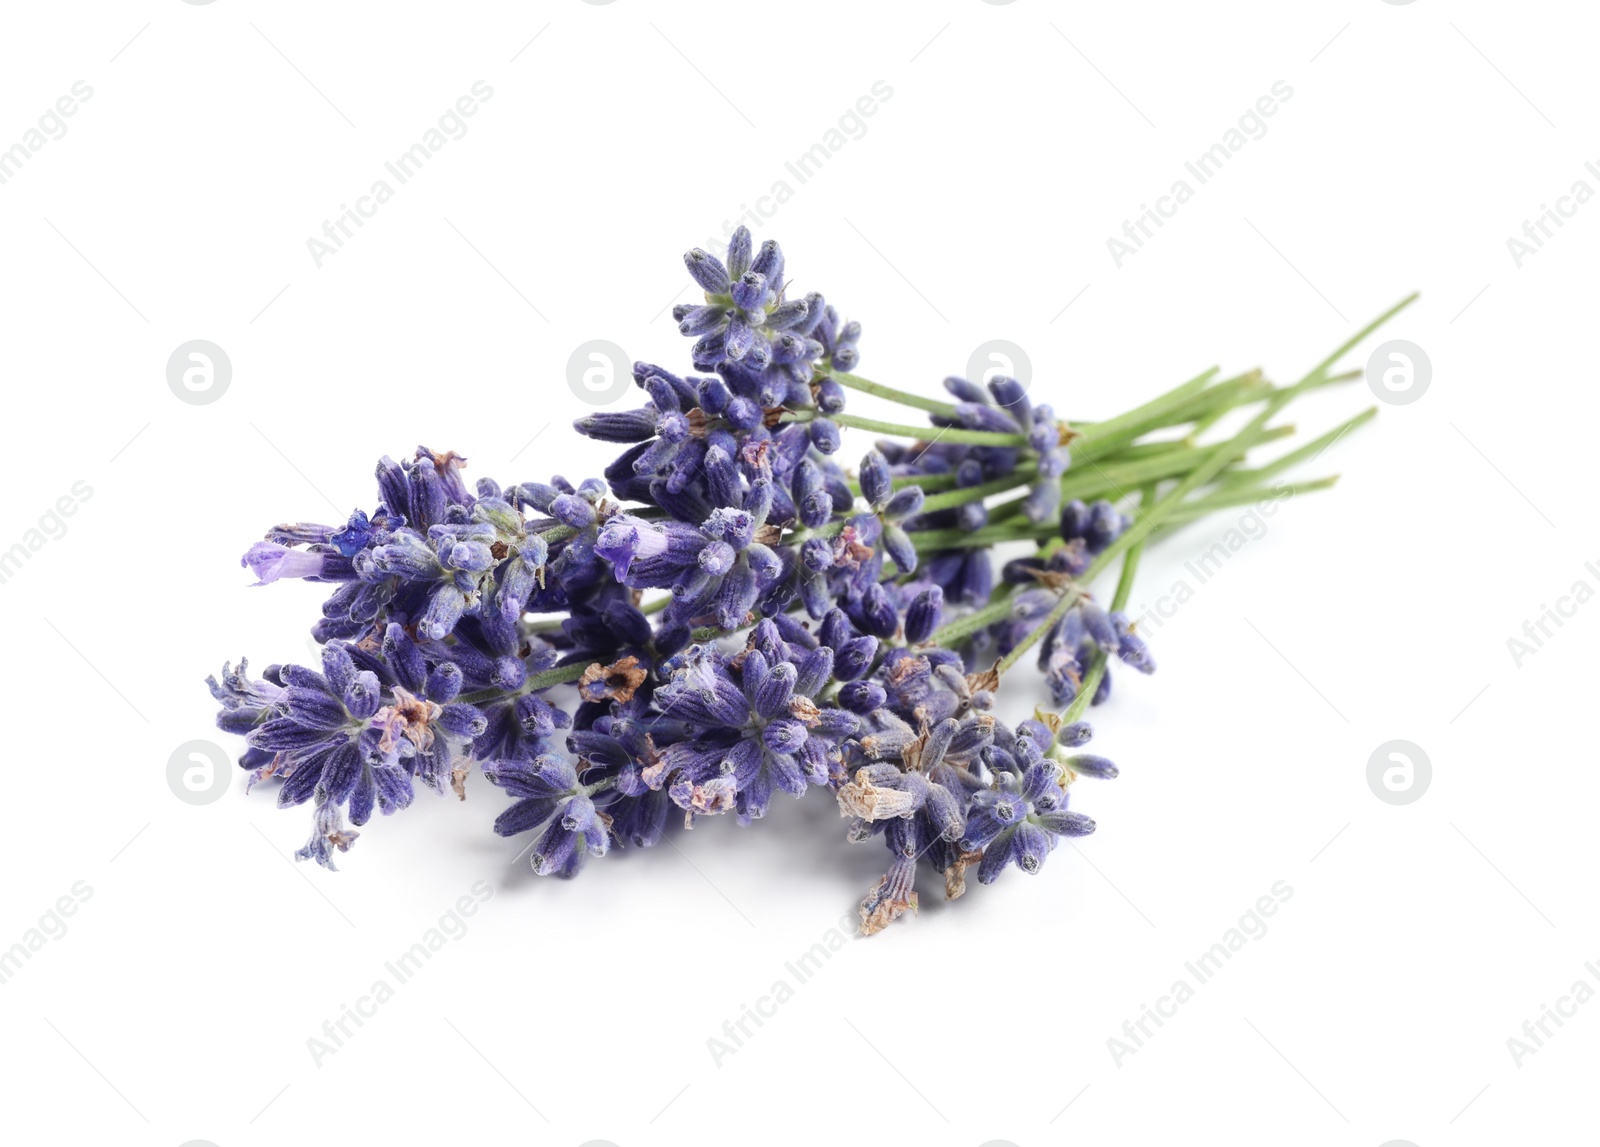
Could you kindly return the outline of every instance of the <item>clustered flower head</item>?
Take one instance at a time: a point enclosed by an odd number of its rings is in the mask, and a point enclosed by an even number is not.
[[[966,460],[976,463],[979,481],[1007,474],[1022,466],[1031,481],[1021,509],[1028,519],[1036,523],[1051,519],[1061,502],[1060,478],[1067,468],[1071,457],[1065,443],[1072,432],[1063,432],[1050,405],[1033,405],[1028,399],[1026,387],[1016,379],[1002,376],[991,379],[986,390],[961,377],[946,378],[945,388],[958,400],[954,414],[936,419],[937,424],[1020,435],[1027,440],[1027,458],[1021,446],[985,447],[969,451]],[[969,511],[969,521],[979,525],[986,520],[977,510]]]
[[[940,874],[947,898],[963,895],[969,869],[986,885],[1011,868],[1035,875],[1062,839],[1091,833],[1094,821],[1068,805],[1076,779],[1115,777],[1111,761],[1080,751],[1092,734],[1080,714],[1109,693],[1108,658],[1148,674],[1155,663],[1127,615],[1099,603],[1081,580],[1126,544],[1132,517],[1110,501],[1062,497],[1074,434],[1015,380],[945,381],[951,397],[903,441],[884,438],[849,470],[838,462],[860,331],[817,294],[791,294],[782,250],[739,229],[721,255],[694,249],[685,261],[705,300],[675,310],[680,332],[693,340],[686,373],[640,361],[632,372],[644,405],[592,414],[575,423],[581,435],[622,448],[597,479],[467,483],[465,457],[421,447],[406,461],[379,460],[375,504],[338,525],[277,525],[242,558],[260,584],[300,578],[330,590],[311,632],[321,647],[320,665],[272,665],[253,678],[243,660],[209,681],[223,729],[244,737],[248,786],[275,782],[280,806],[312,805],[311,836],[298,855],[332,868],[372,818],[408,808],[419,786],[465,798],[475,773],[506,794],[496,833],[532,836],[533,870],[566,877],[612,850],[645,849],[717,815],[748,825],[817,788],[837,802],[849,841],[883,841],[887,872],[861,904],[862,931],[874,933],[917,904],[918,869]],[[1005,721],[997,698],[1012,662],[1034,647],[1051,700],[1068,711]],[[1036,550],[994,570],[991,534]],[[1008,478],[1015,502],[985,501]]]
[[[1132,521],[1104,499],[1089,506],[1074,499],[1061,513],[1061,535],[1066,543],[1044,557],[1020,558],[1007,563],[1002,572],[1004,581],[1018,586],[1011,615],[992,629],[990,636],[1002,656],[1028,637],[1059,602],[1061,591],[1085,572],[1092,560],[1128,528]],[[1072,703],[1096,654],[1115,656],[1142,674],[1154,673],[1156,663],[1125,611],[1106,609],[1089,597],[1078,599],[1047,628],[1039,642],[1038,664],[1045,677],[1055,705]],[[1110,696],[1112,675],[1105,671],[1098,683],[1092,703],[1101,704]]]

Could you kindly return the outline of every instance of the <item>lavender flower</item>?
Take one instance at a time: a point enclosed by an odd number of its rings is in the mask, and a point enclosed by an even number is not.
[[[996,785],[976,795],[969,818],[959,843],[965,853],[981,853],[978,875],[980,883],[991,884],[1010,863],[1027,873],[1036,875],[1061,836],[1084,836],[1094,831],[1094,821],[1067,808],[1068,801],[1056,763],[1045,756],[1036,739],[1020,731],[1010,749],[994,746],[988,764],[996,779]]]
[[[954,417],[934,416],[937,424],[1025,436],[1032,458],[1025,461],[1020,447],[975,447],[969,453],[980,464],[985,477],[998,477],[1022,468],[1031,485],[1021,507],[1028,520],[1037,523],[1052,519],[1061,501],[1060,479],[1071,461],[1065,444],[1069,435],[1057,421],[1050,405],[1032,405],[1024,386],[1014,378],[998,377],[989,380],[988,392],[963,378],[947,377],[945,387],[957,400]]]
[[[284,780],[278,796],[279,807],[291,807],[315,798],[317,807],[313,835],[302,853],[332,868],[332,850],[346,851],[355,837],[345,831],[339,812],[342,808],[356,827],[366,824],[375,808],[387,816],[412,804],[414,779],[440,789],[451,774],[452,754],[483,728],[484,716],[476,707],[456,700],[462,676],[445,668],[430,672],[409,638],[398,625],[391,627],[381,655],[335,642],[324,648],[322,673],[296,665],[269,668],[264,682],[250,682],[242,665],[236,675],[224,667],[222,685],[211,680],[212,692],[224,706],[219,726],[244,733],[251,751],[241,763],[252,770],[251,785],[273,776]]]
[[[752,238],[747,228],[740,227],[730,240],[725,262],[697,247],[684,256],[691,276],[705,293],[705,303],[674,308],[681,334],[698,339],[691,354],[699,370],[733,362],[754,373],[775,367],[803,386],[811,381],[812,363],[839,350],[852,363],[859,330],[840,330],[836,313],[831,315],[821,296],[814,293],[800,299],[786,300],[785,260],[779,244],[768,239],[752,255]],[[827,344],[813,336],[814,332],[827,335]]]
[[[776,791],[801,796],[808,786],[830,784],[841,741],[855,732],[859,719],[847,709],[819,706],[812,698],[833,675],[833,651],[826,646],[792,642],[769,620],[756,625],[748,646],[734,657],[697,645],[669,663],[671,677],[655,691],[655,705],[661,714],[685,723],[690,735],[664,748],[658,761],[640,774],[650,789],[666,789],[673,802],[691,815],[734,811],[742,824],[763,817]]]
[[[990,631],[999,652],[1003,655],[1032,632],[1055,607],[1062,592],[1075,592],[1072,580],[1083,573],[1094,558],[1121,535],[1131,522],[1107,501],[1088,506],[1074,500],[1062,512],[1062,531],[1066,544],[1052,551],[1046,560],[1016,559],[1003,571],[1007,583],[1028,586],[1015,594],[1012,615]],[[1090,597],[1082,596],[1061,616],[1039,642],[1039,662],[1056,705],[1066,705],[1075,698],[1091,661],[1099,654],[1116,656],[1141,673],[1154,673],[1155,662],[1144,640],[1135,632],[1133,623],[1123,611],[1108,612]],[[1102,674],[1090,704],[1102,704],[1111,694],[1111,674]]]
[[[722,254],[691,250],[685,261],[704,298],[673,310],[694,374],[640,360],[632,368],[643,406],[589,413],[575,429],[605,447],[599,478],[467,483],[465,457],[420,446],[410,458],[377,462],[375,501],[338,523],[283,522],[249,545],[241,560],[258,585],[321,584],[320,668],[275,664],[253,679],[244,659],[208,679],[220,728],[243,738],[246,791],[272,782],[281,806],[311,805],[311,836],[296,855],[331,868],[374,816],[409,808],[419,788],[466,797],[474,771],[507,797],[493,824],[502,837],[535,833],[530,864],[541,875],[571,876],[613,848],[648,849],[704,816],[728,814],[745,826],[766,817],[779,793],[830,792],[855,843],[882,839],[889,863],[860,904],[861,931],[871,935],[918,906],[918,870],[942,874],[946,898],[963,896],[969,867],[988,885],[1010,865],[1036,874],[1062,838],[1090,834],[1095,823],[1068,805],[1071,785],[1118,775],[1080,716],[1110,694],[1109,659],[1150,674],[1156,663],[1125,609],[1128,577],[1107,604],[1086,583],[1118,554],[1128,575],[1149,529],[1234,462],[1294,388],[1186,387],[1115,420],[1119,433],[1096,436],[1096,465],[1072,476],[1074,491],[1119,493],[1106,471],[1158,458],[1178,494],[1144,504],[1136,538],[1126,509],[1106,499],[1061,502],[1072,431],[1014,379],[944,382],[955,403],[931,402],[855,376],[861,328],[816,293],[791,295],[783,250],[739,228]],[[1255,401],[1269,406],[1231,446],[1189,451],[1146,435]],[[996,714],[1018,691],[1011,672],[1033,650],[1052,701],[1066,710],[1007,725]],[[932,412],[932,427],[858,419],[845,410],[849,388]],[[842,430],[854,424],[885,432],[852,479],[839,464]],[[1244,469],[1212,489],[1219,503],[1239,493]],[[995,539],[1029,551],[997,564]]]
[[[532,865],[536,874],[569,877],[579,872],[588,856],[603,856],[609,849],[612,818],[598,809],[591,797],[593,791],[580,785],[574,766],[566,759],[546,754],[531,761],[494,760],[483,767],[486,778],[518,799],[497,818],[493,829],[502,836],[512,836],[546,826],[532,850]]]

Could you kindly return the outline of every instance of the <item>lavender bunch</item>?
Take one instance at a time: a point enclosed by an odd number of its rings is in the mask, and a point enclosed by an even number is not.
[[[1290,432],[1268,424],[1298,394],[1352,377],[1331,373],[1336,361],[1398,306],[1289,387],[1210,370],[1125,414],[1089,424],[1061,420],[1014,379],[944,380],[951,401],[912,394],[853,375],[861,332],[819,294],[790,295],[783,251],[740,228],[722,256],[695,249],[684,260],[705,301],[675,309],[680,332],[694,340],[685,374],[640,361],[632,370],[645,404],[579,419],[578,433],[623,448],[598,479],[467,483],[463,456],[421,448],[406,461],[379,460],[375,503],[339,524],[279,524],[242,557],[260,585],[295,578],[329,587],[313,631],[321,665],[271,665],[253,679],[244,660],[208,680],[223,729],[243,737],[247,788],[272,781],[280,806],[312,805],[310,838],[296,855],[332,868],[372,818],[409,808],[419,786],[464,798],[474,773],[510,798],[493,827],[504,837],[532,833],[535,872],[567,876],[613,849],[647,848],[704,817],[730,815],[743,826],[765,818],[775,799],[825,789],[839,805],[848,841],[880,839],[890,852],[885,874],[860,904],[862,931],[873,934],[916,905],[919,868],[941,874],[946,897],[962,896],[969,868],[987,885],[1009,867],[1036,874],[1062,838],[1090,834],[1095,822],[1069,805],[1077,780],[1117,776],[1109,759],[1081,751],[1093,734],[1083,715],[1110,695],[1110,661],[1150,674],[1156,663],[1125,606],[1145,542],[1203,514],[1282,492],[1268,483],[1372,412],[1267,465],[1245,466],[1250,449]],[[1014,668],[1032,649],[1051,706],[1010,724],[996,710]],[[927,417],[926,424],[882,422],[846,411],[848,392],[865,392]],[[852,470],[837,461],[845,428],[883,435]],[[1257,410],[1234,436],[1211,444],[1201,436],[1232,411]],[[1107,599],[1091,588],[1115,564],[1121,575]]]

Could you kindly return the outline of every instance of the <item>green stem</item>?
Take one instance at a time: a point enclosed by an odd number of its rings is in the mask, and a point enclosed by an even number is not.
[[[1130,550],[1123,563],[1118,582],[1111,604],[1111,611],[1115,612],[1124,609],[1130,596],[1135,575],[1144,546],[1140,544]],[[1142,495],[1142,503],[1154,502],[1157,488],[1153,485],[1146,488]]]
[[[1091,703],[1107,671],[1109,658],[1103,653],[1099,653],[1094,658],[1079,684],[1077,693],[1061,715],[1062,724],[1069,724],[1080,719]]]
[[[1235,406],[1231,403],[1218,402],[1213,408],[1195,418],[1192,423],[1188,432],[1183,441],[1194,443],[1209,429],[1224,418]]]
[[[1307,379],[1317,376],[1331,367],[1350,350],[1390,319],[1408,306],[1419,297],[1419,293],[1414,292],[1391,307],[1344,342],[1308,373]]]
[[[1217,492],[1193,500],[1174,510],[1159,529],[1163,532],[1193,522],[1216,511],[1271,500],[1285,499],[1330,488],[1337,483],[1338,474],[1298,483],[1287,483],[1271,489],[1257,486],[1220,488]]]
[[[1010,587],[1002,587],[1003,596],[972,613],[959,618],[937,629],[930,637],[929,643],[947,646],[1006,618],[1011,610]]]
[[[1263,381],[1256,370],[1217,384],[1170,407],[1143,424],[1125,428],[1108,434],[1096,427],[1086,432],[1084,438],[1074,445],[1074,461],[1095,460],[1125,449],[1139,438],[1153,431],[1200,420],[1215,421],[1238,407],[1255,403],[1272,394],[1275,389]]]
[[[551,669],[528,677],[519,692],[524,693],[532,693],[555,685],[578,680],[588,668],[591,663],[575,663]]]
[[[1262,484],[1275,475],[1307,459],[1314,459],[1345,434],[1373,419],[1377,413],[1377,407],[1370,407],[1360,413],[1300,447],[1257,469],[1236,471],[1217,484],[1220,491],[1233,487]]]
[[[1131,444],[1116,452],[1111,456],[1117,463],[1143,460],[1153,456],[1193,450],[1196,446],[1185,438],[1177,440],[1158,440]]]
[[[1161,531],[1198,520],[1218,510],[1248,505],[1267,499],[1282,499],[1331,488],[1339,480],[1337,475],[1271,487],[1256,479],[1263,475],[1274,477],[1279,468],[1276,462],[1259,470],[1242,470],[1233,473],[1213,487],[1211,492],[1174,509],[1161,527]],[[1060,530],[1056,523],[1041,523],[1024,527],[989,527],[972,533],[955,530],[912,532],[919,554],[943,550],[981,547],[1012,542],[1053,539]]]
[[[894,475],[891,479],[891,488],[896,491],[911,486],[920,486],[928,494],[955,488],[958,478],[955,471],[945,473],[929,474]],[[859,480],[851,479],[845,483],[852,494],[860,495]]]
[[[1188,438],[1172,442],[1136,442],[1139,437],[1158,429],[1203,417],[1208,425],[1238,406],[1261,400],[1273,391],[1261,382],[1259,371],[1252,371],[1207,387],[1217,371],[1214,367],[1166,393],[1118,417],[1100,423],[1074,424],[1089,427],[1071,445],[1073,461],[1081,465],[1115,456],[1120,462],[1148,456],[1167,455],[1193,448],[1193,430]],[[929,428],[880,422],[842,413],[833,418],[838,424],[925,441],[936,439],[990,445],[1024,445],[1023,437],[955,428]],[[953,473],[922,477],[904,476],[893,479],[894,489],[920,484],[929,495],[950,490],[956,481]],[[1035,473],[1032,467],[1019,467],[1012,485],[1000,485],[997,478],[986,493],[999,493],[1024,485]],[[930,510],[949,508],[974,499],[970,497],[934,503]],[[1121,477],[1123,486],[1142,482],[1142,471]],[[852,493],[859,493],[859,482],[849,482]],[[1106,490],[1119,489],[1119,484],[1107,483]]]
[[[1074,444],[1074,461],[1080,463],[1097,460],[1130,449],[1138,438],[1155,430],[1187,423],[1193,424],[1183,441],[1192,443],[1207,429],[1236,409],[1266,400],[1291,388],[1275,387],[1263,381],[1258,371],[1251,371],[1213,386],[1170,409],[1149,423],[1109,435],[1098,434],[1098,427],[1091,428],[1080,441]],[[1298,384],[1302,389],[1339,384],[1361,377],[1361,370],[1334,375],[1321,374],[1315,371]]]
[[[1145,403],[1110,419],[1092,424],[1092,429],[1085,434],[1085,440],[1106,438],[1127,430],[1138,428],[1184,404],[1207,387],[1219,372],[1220,368],[1213,366],[1200,374]]]
[[[1028,483],[1026,472],[1020,469],[1002,477],[975,486],[960,488],[925,498],[921,513],[930,513],[951,508],[982,499],[989,496],[1010,491]]]
[[[975,445],[1005,447],[1027,447],[1028,441],[1026,435],[955,428],[910,425],[886,422],[840,412],[826,417],[841,427],[854,428],[921,441],[936,440]],[[810,418],[795,418],[790,421],[810,421]]]
[[[1251,448],[1261,436],[1269,419],[1299,392],[1298,385],[1279,392],[1267,401],[1264,408],[1236,435],[1177,483],[1169,492],[1146,511],[1142,510],[1131,526],[1101,552],[1079,580],[1087,584],[1112,561],[1134,546],[1140,544],[1161,524],[1162,520],[1184,501],[1190,493],[1209,482],[1224,468]]]
[[[1189,493],[1210,481],[1225,467],[1242,455],[1263,436],[1265,424],[1295,393],[1296,387],[1279,391],[1274,400],[1245,429],[1229,441],[1207,449],[1208,457],[1180,481],[1167,496],[1142,513],[1133,525],[1099,555],[1078,581],[1088,585],[1118,556],[1142,542],[1170,514],[1176,511]],[[945,545],[987,545],[999,542],[1052,537],[1059,531],[1055,523],[1041,524],[1026,531],[1002,530],[991,536],[987,532],[933,531],[918,537],[919,541],[936,537]],[[1004,598],[938,629],[930,640],[941,645],[960,640],[1010,615],[1010,598]],[[1075,591],[1068,591],[1052,613],[1057,622],[1069,607]],[[1013,663],[1038,638],[1033,638],[1009,655],[1001,670]]]
[[[1091,463],[1082,469],[1075,467],[1063,477],[1063,499],[1082,498],[1086,500],[1109,493],[1120,495],[1148,481],[1180,476],[1186,473],[1205,452],[1226,448],[1227,443],[1197,447],[1191,444],[1178,446],[1168,453],[1153,455],[1131,463],[1103,466]],[[1265,442],[1292,435],[1295,427],[1287,425],[1270,429],[1259,441]]]
[[[1058,535],[1060,530],[1059,522],[1048,522],[1021,526],[990,526],[977,531],[965,532],[958,529],[914,532],[910,535],[919,554],[955,549],[979,548],[1008,542],[1028,540],[1045,540]]]
[[[1083,590],[1075,585],[1065,589],[1057,603],[1035,628],[1029,631],[995,666],[996,672],[1002,676],[1053,627],[1058,624],[1072,606],[1082,598]]]
[[[562,666],[529,676],[521,687],[514,691],[491,689],[480,690],[459,696],[457,700],[475,704],[529,694],[556,685],[578,680],[592,663],[584,662]]]
[[[1195,450],[1194,444],[1186,439],[1173,441],[1159,441],[1129,444],[1102,457],[1120,463],[1137,461],[1158,455],[1166,455]],[[892,487],[897,490],[913,485],[921,486],[928,495],[957,488],[958,475],[954,471],[929,475],[897,475],[892,478]],[[1037,478],[1037,466],[1031,461],[1014,469],[1014,487],[1029,484]],[[859,482],[851,480],[846,483],[853,494],[860,494]]]
[[[1063,497],[1091,500],[1102,496],[1121,497],[1128,490],[1148,482],[1184,475],[1195,466],[1197,460],[1212,452],[1229,448],[1229,442],[1203,447],[1172,444],[1167,449],[1123,466],[1090,466],[1088,470],[1070,472],[1063,480]],[[954,528],[910,531],[919,554],[950,548],[969,548],[1025,538],[1044,538],[1056,533],[1054,522],[1019,528],[1004,524],[1025,501],[1021,498],[991,508],[990,525],[973,532]],[[1010,477],[926,500],[925,507],[928,511],[943,509],[993,493],[1001,493],[1023,484]],[[1285,426],[1266,431],[1258,441],[1266,441],[1293,434],[1293,427]]]
[[[842,371],[828,371],[826,376],[832,378],[842,386],[914,408],[947,417],[956,417],[957,410],[954,404],[904,391]]]
[[[974,487],[956,487],[956,473],[894,476],[893,487],[896,491],[913,485],[920,486],[928,496],[924,511],[929,513],[1031,485],[1038,479],[1037,465],[1031,463],[1015,468],[1008,474]],[[1128,446],[1110,455],[1107,461],[1116,465],[1153,462],[1157,458],[1165,459],[1168,466],[1173,466],[1181,456],[1193,457],[1197,449],[1193,443],[1181,440],[1173,442],[1152,442]],[[1131,478],[1119,473],[1123,486],[1137,485],[1143,472],[1135,470]],[[853,494],[860,494],[859,482],[851,481],[847,484]],[[1109,482],[1106,489],[1117,488]],[[1071,481],[1071,474],[1062,480]],[[1288,434],[1288,429],[1277,433]],[[1174,472],[1183,472],[1180,466]],[[933,495],[943,493],[943,498]]]

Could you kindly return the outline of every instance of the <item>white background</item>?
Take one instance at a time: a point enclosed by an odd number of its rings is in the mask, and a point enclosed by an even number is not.
[[[2,1117],[14,1142],[272,1144],[340,1136],[359,1142],[734,1143],[901,1136],[935,1144],[1215,1142],[1438,1145],[1576,1141],[1600,1043],[1600,1003],[1584,1006],[1519,1066],[1506,1046],[1598,958],[1592,664],[1600,607],[1584,607],[1518,668],[1506,643],[1600,559],[1590,516],[1597,206],[1586,206],[1519,270],[1505,242],[1600,160],[1587,6],[1454,3],[984,4],[351,4],[126,2],[9,6],[0,40],[0,148],[15,143],[79,79],[94,95],[0,190],[7,456],[0,550],[20,540],[80,480],[93,494],[0,590],[9,784],[0,824],[0,948],[20,940],[78,880],[93,894],[0,991]],[[817,793],[748,831],[715,822],[652,852],[613,854],[570,883],[536,880],[489,826],[505,799],[487,786],[371,824],[336,874],[287,860],[308,826],[260,792],[194,808],[167,789],[167,758],[189,739],[239,746],[215,730],[202,679],[225,659],[300,660],[322,590],[293,583],[251,590],[237,556],[273,522],[337,518],[373,503],[372,462],[428,443],[506,481],[597,473],[612,450],[575,437],[567,356],[591,338],[670,365],[688,360],[665,309],[688,285],[679,257],[784,180],[793,193],[757,232],[783,241],[797,289],[819,289],[864,324],[861,374],[928,392],[989,338],[1027,349],[1037,396],[1082,419],[1121,411],[1213,363],[1288,380],[1411,289],[1424,297],[1386,332],[1426,348],[1431,390],[1334,446],[1306,476],[1343,472],[1338,489],[1292,502],[1150,639],[1162,670],[1149,680],[1122,673],[1095,742],[1124,772],[1075,798],[1101,830],[1030,879],[1015,871],[948,907],[927,884],[922,915],[839,952],[720,1067],[705,1042],[762,997],[884,870],[878,846],[847,846],[830,800]],[[495,93],[453,140],[320,270],[305,244],[480,79]],[[1105,244],[1280,79],[1294,97],[1140,252],[1118,269]],[[1294,895],[1216,978],[1120,1065],[1106,1045],[1279,880]],[[320,1066],[306,1045],[480,880],[494,890],[468,927]],[[198,337],[226,348],[233,382],[214,404],[181,403],[164,379],[171,350]],[[1372,750],[1397,737],[1426,750],[1434,780],[1414,804],[1383,804],[1365,780]],[[1231,523],[1228,518],[1179,533],[1148,555],[1135,601],[1154,601]],[[893,94],[805,185],[785,170],[881,79]],[[1293,411],[1315,433],[1372,401],[1359,382]]]

